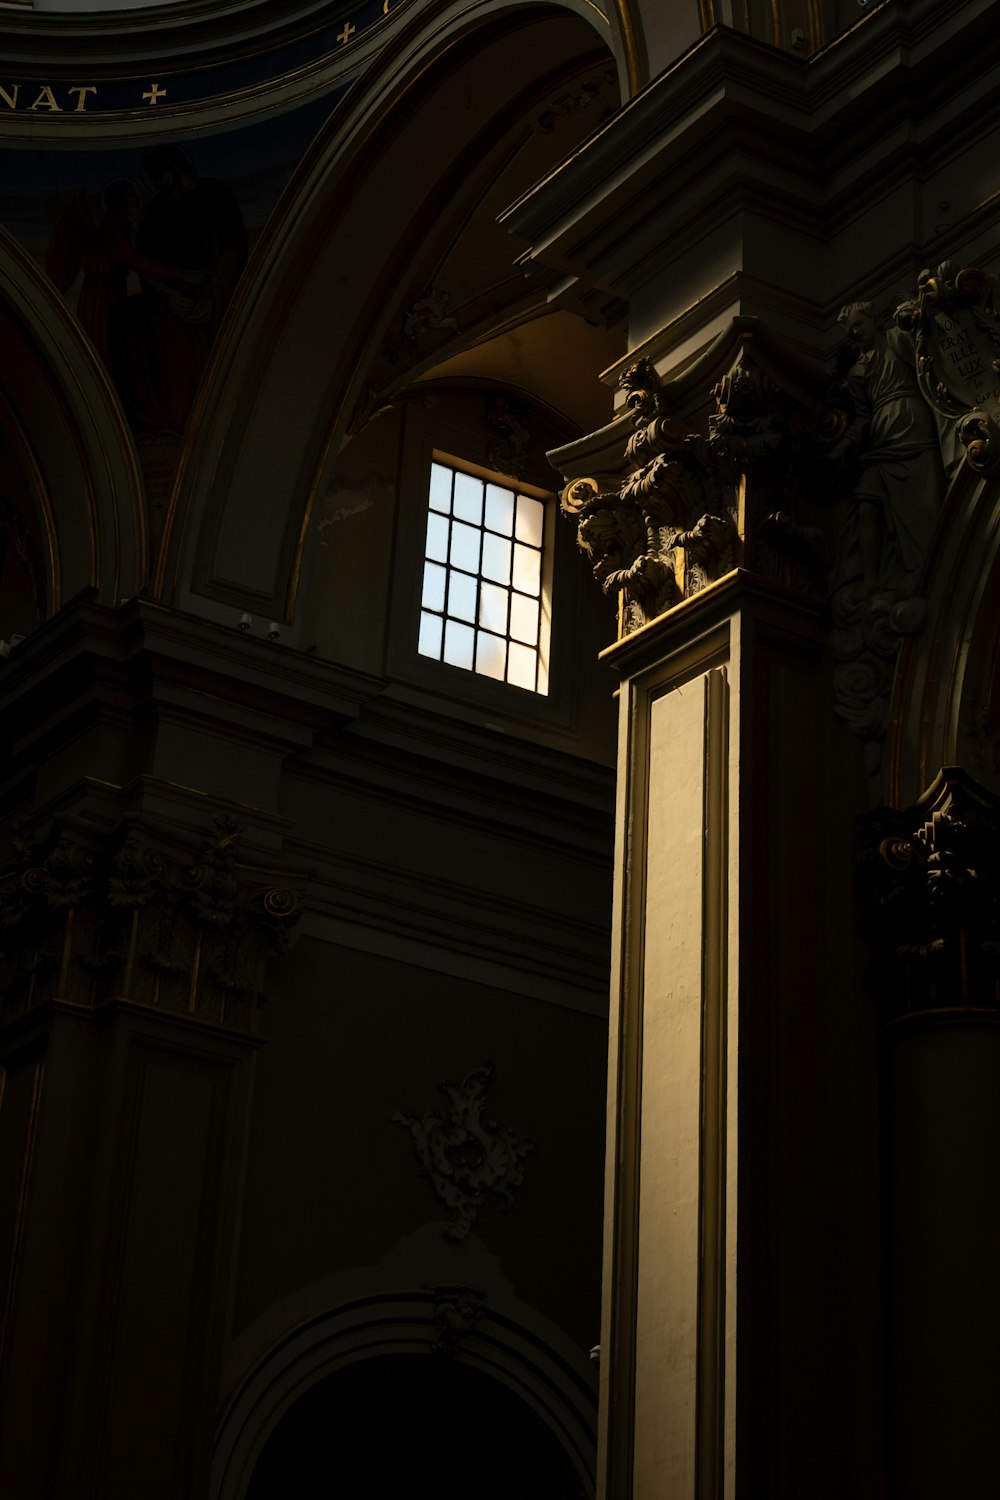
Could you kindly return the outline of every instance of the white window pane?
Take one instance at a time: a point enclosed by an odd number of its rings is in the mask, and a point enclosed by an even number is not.
[[[442,630],[443,622],[440,616],[421,612],[418,647],[419,654],[441,660]]]
[[[512,492],[490,483],[486,490],[486,526],[492,530],[507,536],[511,535],[513,530],[514,496]]]
[[[476,672],[503,681],[505,672],[506,640],[479,630],[477,639]]]
[[[448,534],[449,524],[446,517],[432,512],[428,516],[427,535],[425,553],[426,557],[446,564],[448,555]]]
[[[541,502],[527,496],[519,495],[517,505],[517,517],[515,534],[518,541],[537,547],[541,547],[543,538],[544,507]]]
[[[472,527],[455,521],[452,525],[450,556],[451,565],[470,573],[478,573],[479,567],[480,531]]]
[[[471,670],[473,665],[474,633],[472,627],[450,620],[446,622],[444,649],[444,659],[447,663],[463,668]]]
[[[447,614],[453,617],[475,623],[478,585],[476,579],[453,571],[450,575],[449,584]]]
[[[509,646],[508,655],[507,681],[513,684],[533,691],[535,687],[535,679],[537,655],[536,650],[512,641]]]
[[[514,639],[536,647],[538,636],[539,607],[538,600],[514,593],[511,597],[510,633]]]
[[[478,478],[456,471],[454,478],[454,513],[456,517],[477,526],[481,525],[483,510],[483,483]]]
[[[540,590],[540,560],[541,554],[526,546],[515,544],[513,581],[516,588],[522,592],[537,595]]]
[[[443,612],[445,604],[445,593],[446,569],[432,562],[426,562],[424,567],[422,603],[425,608]]]
[[[503,634],[507,632],[507,609],[508,593],[506,589],[491,583],[483,582],[480,593],[479,624],[488,630]]]
[[[482,573],[485,578],[501,584],[510,584],[511,548],[511,541],[488,534],[483,535]]]
[[[449,512],[451,504],[451,483],[452,471],[437,463],[432,463],[429,496],[429,505],[431,509],[445,513]]]

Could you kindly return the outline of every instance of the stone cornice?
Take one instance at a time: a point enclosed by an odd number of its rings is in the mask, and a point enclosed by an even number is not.
[[[190,685],[225,706],[272,714],[283,719],[292,735],[294,725],[314,731],[326,725],[354,720],[364,703],[384,690],[383,680],[320,660],[309,654],[272,643],[139,599],[130,600],[116,610],[85,600],[72,603],[20,645],[0,667],[0,717],[23,735],[32,705],[40,695],[51,695],[61,682],[76,681],[78,691],[61,700],[71,704],[83,683],[117,684],[137,704],[153,684]]]
[[[996,0],[938,5],[930,0],[907,7],[883,6],[811,61],[799,60],[725,28],[715,28],[629,102],[557,170],[504,212],[502,223],[532,246],[529,257],[624,297],[669,259],[671,238],[718,214],[725,199],[733,212],[748,198],[761,195],[813,222],[819,234],[862,194],[882,190],[901,164],[911,168],[914,150],[926,156],[976,118],[978,94],[989,87],[1000,43]]]

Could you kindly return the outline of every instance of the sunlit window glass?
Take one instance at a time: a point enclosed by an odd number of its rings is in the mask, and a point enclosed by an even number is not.
[[[419,654],[532,692],[547,693],[545,660],[548,607],[541,611],[545,509],[544,502],[497,481],[485,480],[436,460],[431,464],[418,648]]]

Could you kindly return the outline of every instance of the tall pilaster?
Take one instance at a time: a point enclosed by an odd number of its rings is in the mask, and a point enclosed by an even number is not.
[[[619,827],[612,1013],[599,1493],[609,1497],[797,1496],[842,1494],[849,1475],[867,1468],[871,1495],[879,1494],[877,1439],[855,1406],[859,1340],[877,1343],[877,1313],[850,1268],[859,1232],[852,1197],[875,1203],[871,1184],[852,1179],[850,1109],[872,1112],[864,1093],[848,1106],[840,1066],[855,1042],[850,1004],[832,1013],[827,856],[830,848],[825,607],[778,585],[736,570],[607,651],[622,674]],[[843,1141],[841,1161],[830,1150],[831,1135]]]

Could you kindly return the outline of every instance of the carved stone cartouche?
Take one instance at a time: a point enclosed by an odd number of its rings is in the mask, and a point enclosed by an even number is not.
[[[980,268],[959,268],[955,262],[947,261],[920,273],[915,297],[901,304],[895,312],[896,325],[912,339],[915,348],[917,376],[923,396],[941,420],[948,470],[952,473],[963,453],[972,469],[990,475],[1000,470],[1000,315],[994,277]],[[957,442],[947,442],[949,426],[953,429]]]
[[[448,1101],[447,1113],[432,1109],[419,1116],[398,1111],[392,1121],[407,1128],[412,1135],[415,1152],[438,1197],[450,1211],[451,1216],[443,1231],[447,1238],[464,1240],[476,1220],[479,1210],[493,1196],[507,1209],[513,1204],[514,1189],[524,1181],[524,1158],[535,1149],[533,1143],[507,1127],[483,1118],[486,1091],[494,1070],[491,1063],[474,1066],[457,1082],[444,1081],[440,1086]]]

